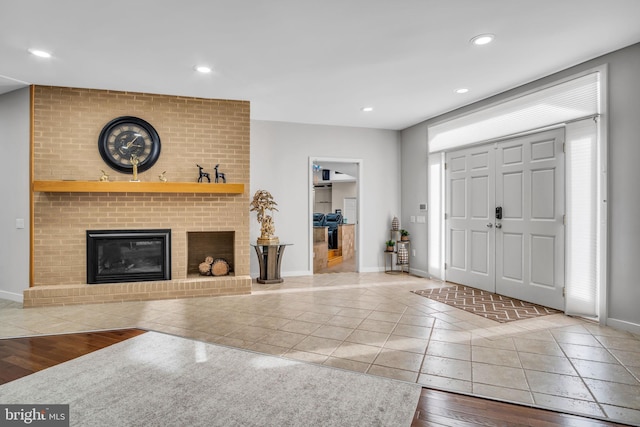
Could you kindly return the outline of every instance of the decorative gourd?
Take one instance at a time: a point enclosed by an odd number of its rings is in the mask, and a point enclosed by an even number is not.
[[[397,264],[400,265],[406,265],[408,264],[409,256],[407,247],[403,244],[399,244],[401,245],[398,245],[397,258]]]
[[[394,231],[398,231],[400,226],[398,217],[394,216],[394,217],[392,220],[392,230]]]

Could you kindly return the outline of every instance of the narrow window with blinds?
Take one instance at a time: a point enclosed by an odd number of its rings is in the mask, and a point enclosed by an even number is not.
[[[565,227],[566,243],[566,253],[565,310],[567,314],[594,317],[598,316],[598,284],[599,272],[598,265],[599,253],[598,222],[597,155],[597,124],[592,118],[567,124],[566,129],[566,204],[567,223]]]
[[[428,270],[431,277],[435,279],[444,280],[444,236],[443,232],[444,224],[444,218],[443,214],[444,210],[443,200],[444,194],[444,154],[434,154],[429,156],[428,165],[429,192],[428,197],[429,206],[428,213]]]

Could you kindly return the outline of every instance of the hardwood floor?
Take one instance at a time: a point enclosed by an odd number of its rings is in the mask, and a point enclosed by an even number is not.
[[[413,422],[411,427],[442,426],[461,427],[494,426],[525,427],[523,426],[540,427],[566,426],[577,427],[623,426],[619,424],[551,411],[495,401],[458,394],[423,388]]]
[[[139,329],[124,329],[118,330],[29,337],[21,338],[0,339],[0,385],[44,369],[95,351],[146,332]]]
[[[338,273],[347,272],[356,272],[355,257],[353,257],[348,260],[341,262],[332,266],[328,266],[324,268],[314,271],[314,274]]]
[[[545,426],[598,427],[623,425],[583,417],[565,414],[452,393],[423,388],[411,427],[436,426],[467,427],[484,426]],[[123,329],[118,330],[5,339],[0,339],[0,385],[41,370],[72,359],[144,333],[142,329]]]

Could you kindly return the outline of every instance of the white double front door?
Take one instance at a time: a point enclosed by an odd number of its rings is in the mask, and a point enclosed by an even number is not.
[[[500,142],[464,149],[446,154],[446,280],[562,310],[564,306],[563,288],[564,284],[564,129],[556,129]]]

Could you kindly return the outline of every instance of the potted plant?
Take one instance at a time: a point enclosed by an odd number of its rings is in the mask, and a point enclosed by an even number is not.
[[[386,251],[388,252],[392,252],[394,251],[394,247],[396,242],[392,240],[388,240],[386,243]]]
[[[407,230],[403,229],[401,230],[400,231],[401,239],[402,241],[406,241],[409,240],[409,232]]]

